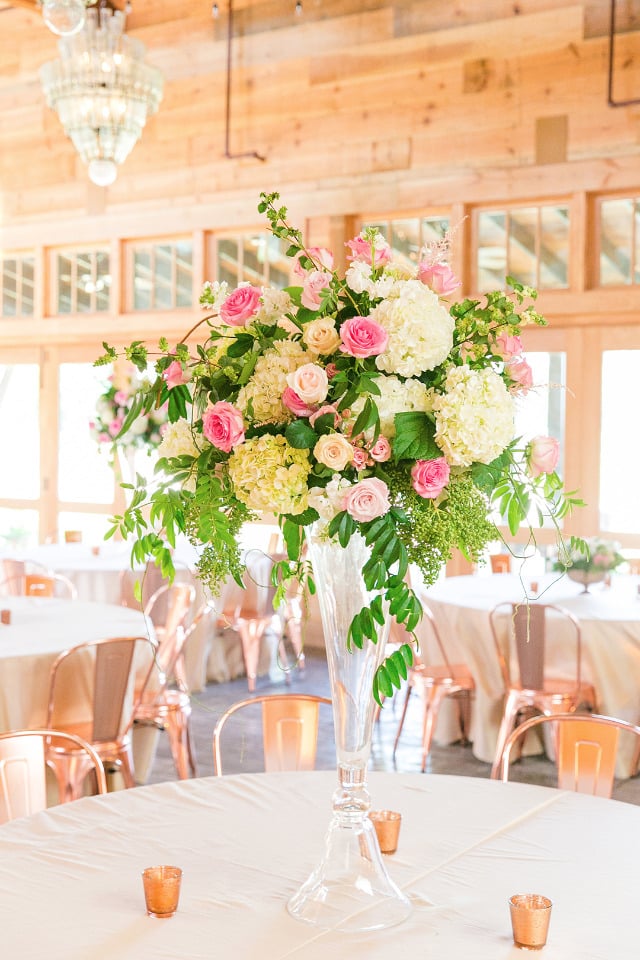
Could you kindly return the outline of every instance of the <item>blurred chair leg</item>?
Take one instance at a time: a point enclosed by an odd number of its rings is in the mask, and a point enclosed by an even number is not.
[[[422,753],[422,772],[425,773],[428,758],[430,753],[440,705],[446,694],[445,688],[439,686],[433,686],[426,689],[422,688],[421,693],[424,711],[423,722]]]
[[[242,618],[237,620],[236,627],[240,634],[244,661],[247,675],[249,692],[255,692],[257,671],[260,649],[260,643],[268,621],[264,618]]]
[[[166,717],[166,726],[170,747],[176,770],[180,779],[188,779],[190,775],[194,777],[197,775],[194,755],[191,742],[189,720],[189,714],[182,709],[177,707],[168,710]]]
[[[300,619],[296,617],[292,617],[286,621],[286,630],[292,647],[296,657],[296,662],[300,672],[304,674],[305,664],[305,658],[303,650],[301,623]]]
[[[119,767],[124,783],[127,788],[132,788],[136,786],[133,769],[133,762],[130,745],[119,754]]]
[[[407,688],[402,712],[398,726],[393,748],[393,758],[395,759],[397,748],[402,731],[408,707],[408,705],[412,690],[412,685],[409,681]]]
[[[504,707],[503,715],[499,730],[496,746],[496,750],[491,772],[491,779],[498,779],[500,775],[501,760],[504,747],[509,735],[514,728],[517,715],[521,706],[517,692],[513,691],[508,694]]]

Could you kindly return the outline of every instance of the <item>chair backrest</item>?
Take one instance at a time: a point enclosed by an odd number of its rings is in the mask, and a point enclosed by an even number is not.
[[[94,766],[98,793],[107,793],[106,778],[102,762],[93,748],[78,736],[51,730],[26,730],[0,734],[0,824],[19,817],[30,815],[47,807],[46,773],[46,751],[48,744],[72,745],[74,749],[83,749]]]
[[[25,572],[16,576],[9,577],[0,584],[0,595],[7,596],[52,597],[63,599],[77,599],[77,590],[74,584],[66,577],[60,574],[46,573],[33,573]]]
[[[104,743],[121,740],[128,732],[133,722],[135,712],[145,688],[156,669],[155,658],[156,646],[148,637],[119,637],[98,640],[80,644],[61,653],[51,667],[47,726],[51,728],[75,729],[82,730],[85,739],[93,743]],[[142,682],[136,684],[136,674],[142,677]]]
[[[568,630],[575,652],[575,682],[577,690],[581,683],[581,632],[579,622],[570,611],[556,604],[522,603],[499,603],[489,614],[491,629],[506,689],[517,683],[524,689],[542,690],[544,682],[547,633],[552,629]],[[501,641],[501,625],[506,627],[507,644]],[[514,677],[514,664],[517,668],[518,677]]]
[[[163,576],[160,570],[155,564],[148,562],[144,571],[139,571],[128,569],[122,571],[120,575],[120,603],[127,607],[141,611],[145,608],[154,593],[162,586],[168,583],[167,579]],[[136,583],[140,582],[142,601],[138,600],[135,594]]]
[[[175,582],[161,586],[151,597],[145,607],[144,613],[153,623],[158,639],[157,662],[161,671],[167,678],[172,674],[177,659],[187,638],[187,627],[195,597],[195,589],[191,584]]]
[[[507,739],[501,759],[501,779],[506,782],[509,778],[510,753],[517,741],[532,729],[552,724],[558,769],[558,788],[601,796],[610,797],[612,793],[619,736],[621,732],[627,732],[635,737],[640,748],[640,727],[617,719],[598,715],[573,713],[554,715],[542,715],[531,718],[518,726]]]
[[[328,698],[307,695],[283,694],[259,696],[236,703],[225,712],[216,725],[213,737],[214,771],[216,775],[222,775],[221,735],[228,720],[239,711],[260,704],[263,736],[264,768],[266,772],[290,770],[310,770],[314,768],[316,757],[320,704],[332,705]]]
[[[243,588],[233,581],[227,582],[221,598],[222,605],[221,618],[231,625],[240,618],[251,619],[275,616],[276,612],[273,607],[276,588],[271,582],[271,574],[274,562],[272,557],[260,550],[255,549],[248,552],[245,558],[246,567],[243,577]]]
[[[505,573],[510,573],[511,569],[511,556],[507,553],[502,553],[500,554],[496,554],[490,555],[490,561],[492,573],[504,574]]]

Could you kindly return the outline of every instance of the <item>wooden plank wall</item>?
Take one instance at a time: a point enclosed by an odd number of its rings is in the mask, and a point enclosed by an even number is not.
[[[37,15],[20,8],[0,10],[0,243],[7,247],[30,240],[35,226],[48,243],[66,223],[123,221],[154,212],[173,231],[177,222],[205,227],[255,221],[255,200],[260,189],[278,189],[304,215],[348,214],[368,209],[400,210],[422,204],[494,197],[504,182],[504,199],[525,180],[530,194],[541,176],[536,160],[559,159],[561,169],[541,168],[556,183],[598,189],[640,181],[636,165],[640,132],[640,107],[614,108],[607,105],[607,3],[602,0],[517,0],[304,0],[303,15],[295,16],[293,0],[236,0],[231,143],[232,152],[259,151],[267,160],[224,158],[224,109],[227,18],[224,0],[218,20],[212,19],[210,0],[134,0],[128,32],[147,45],[147,60],[162,69],[166,77],[165,99],[111,188],[103,191],[89,186],[85,172],[53,112],[45,106],[37,73],[42,63],[56,56],[55,40]],[[640,97],[640,0],[618,0],[616,94],[619,98]],[[540,149],[535,130],[562,130],[560,146]],[[206,222],[193,214],[205,208]]]

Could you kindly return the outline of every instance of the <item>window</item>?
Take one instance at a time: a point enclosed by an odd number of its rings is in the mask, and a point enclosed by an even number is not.
[[[285,255],[289,244],[270,234],[256,233],[237,236],[215,237],[215,254],[217,267],[214,271],[216,280],[225,281],[234,289],[240,282],[283,288],[289,284],[293,260]]]
[[[193,306],[193,254],[191,241],[185,240],[144,245],[136,243],[132,250],[132,291],[131,302],[133,310],[170,310],[178,308],[189,308]]]
[[[60,252],[56,254],[56,300],[55,311],[59,314],[76,314],[100,312],[109,310],[109,296],[111,281],[108,252],[103,250],[90,250],[81,252]]]
[[[532,369],[534,388],[516,401],[516,435],[527,441],[538,435],[555,437],[560,443],[560,459],[557,470],[562,476],[563,466],[565,423],[566,368],[566,355],[562,352],[539,352],[527,351],[526,359]]]
[[[509,275],[521,283],[543,289],[568,288],[569,228],[569,208],[565,204],[514,208],[509,210],[483,211],[477,213],[477,285],[480,292],[504,287],[504,277]]]
[[[58,466],[58,496],[61,501],[74,503],[111,504],[114,498],[114,476],[106,455],[107,451],[101,449],[90,434],[89,423],[95,415],[97,401],[104,388],[103,382],[110,371],[104,367],[96,368],[90,363],[62,363],[59,368],[59,443]]]
[[[7,318],[11,317],[32,316],[34,312],[34,258],[30,256],[25,256],[6,254],[1,258],[2,282],[2,293],[1,316]]]
[[[637,383],[640,366],[640,350],[608,350],[603,352],[602,365],[602,400],[600,454],[600,528],[604,531],[634,534],[640,533],[640,501],[638,495],[638,478],[640,474],[640,447],[636,441],[637,433],[633,422],[637,408]]]
[[[449,221],[447,217],[433,216],[396,219],[389,221],[373,221],[364,223],[362,228],[375,227],[380,231],[391,246],[393,259],[411,265],[417,264],[422,248],[430,242],[436,242],[442,238],[449,228]]]
[[[615,199],[602,201],[600,208],[600,284],[604,286],[608,285],[635,284],[640,283],[640,199]]]

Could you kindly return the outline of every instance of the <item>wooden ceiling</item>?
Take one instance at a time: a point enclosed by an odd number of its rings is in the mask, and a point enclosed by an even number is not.
[[[621,163],[639,159],[640,107],[615,109],[607,104],[608,2],[595,0],[303,0],[303,15],[295,15],[295,0],[235,0],[231,142],[233,152],[258,151],[267,160],[231,160],[224,154],[227,0],[219,0],[220,17],[212,19],[211,0],[134,0],[127,31],[147,46],[147,60],[165,74],[165,98],[111,187],[97,204],[84,170],[56,115],[45,106],[38,75],[42,63],[56,57],[56,40],[43,24],[32,0],[0,0],[0,243],[20,223],[53,222],[94,209],[134,215],[136,211],[211,208],[215,218],[222,199],[255,197],[260,189],[281,189],[325,210],[390,210],[449,202],[446,184],[454,179],[460,198],[510,192],[504,172],[564,157],[572,164],[597,159],[610,163],[609,184]],[[640,0],[617,0],[617,91],[619,98],[640,97]],[[566,135],[545,152],[548,124],[558,120]],[[569,173],[557,186],[560,193],[574,181]]]

